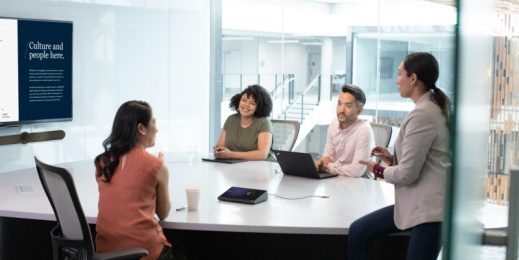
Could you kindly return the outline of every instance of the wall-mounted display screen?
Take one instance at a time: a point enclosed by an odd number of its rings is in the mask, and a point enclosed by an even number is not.
[[[72,50],[73,22],[5,18],[0,18],[0,126],[5,125],[42,122],[72,120]]]

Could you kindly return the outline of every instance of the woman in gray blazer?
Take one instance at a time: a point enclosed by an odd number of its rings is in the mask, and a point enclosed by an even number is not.
[[[395,204],[375,211],[354,221],[349,229],[348,246],[349,259],[370,259],[370,244],[373,239],[390,233],[407,230],[410,234],[407,259],[436,259],[441,247],[441,222],[443,218],[445,195],[446,175],[450,166],[451,156],[449,145],[449,133],[448,124],[451,107],[450,99],[435,85],[439,75],[439,69],[437,61],[431,54],[422,52],[409,54],[400,65],[398,71],[397,83],[401,96],[405,98],[411,98],[415,104],[415,108],[408,114],[402,123],[395,145],[394,155],[390,154],[385,147],[374,147],[371,154],[383,160],[388,167],[383,167],[372,161],[362,161],[376,177],[385,179],[387,183],[393,183],[395,187]]]

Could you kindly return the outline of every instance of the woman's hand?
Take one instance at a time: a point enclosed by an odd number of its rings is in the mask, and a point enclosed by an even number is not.
[[[224,159],[231,159],[232,157],[232,151],[225,147],[221,146],[219,147],[215,147],[214,150],[214,154],[215,158]]]
[[[382,160],[385,164],[390,165],[392,165],[393,161],[393,157],[385,147],[377,146],[371,150],[371,156],[375,156]]]

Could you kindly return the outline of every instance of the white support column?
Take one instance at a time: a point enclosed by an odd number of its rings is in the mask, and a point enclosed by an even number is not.
[[[322,40],[321,51],[321,100],[329,100],[331,92],[330,88],[333,60],[333,40],[330,38],[326,38]]]

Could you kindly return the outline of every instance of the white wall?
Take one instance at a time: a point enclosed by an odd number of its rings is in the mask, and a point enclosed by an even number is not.
[[[295,84],[295,89],[296,93],[303,92],[306,87],[308,68],[307,70],[308,60],[308,55],[306,47],[300,45],[290,44],[286,44],[285,47],[285,73],[291,73],[296,75]]]
[[[346,3],[330,4],[312,0],[222,0],[222,28],[230,30],[264,32],[282,32],[290,34],[321,36],[346,36],[346,28],[350,26],[367,26],[426,25],[456,25],[456,7],[429,1],[379,1],[358,1],[345,1]]]
[[[257,50],[258,46],[258,42],[257,38],[254,38],[254,40],[248,41],[241,41],[241,48],[242,52],[241,61],[242,65],[241,70],[242,68],[242,73],[253,74],[257,74],[258,72],[258,55]]]
[[[224,40],[222,44],[222,68],[225,82],[224,87],[236,86],[237,87],[240,85],[239,76],[242,75],[242,89],[249,85],[256,83],[258,71],[258,37],[250,37],[250,39],[244,40]],[[227,103],[227,100],[223,101]]]
[[[0,146],[0,172],[34,166],[33,155],[49,163],[55,163],[91,159],[102,151],[102,142],[109,134],[114,114],[119,105],[130,99],[145,100],[152,105],[159,129],[156,147],[150,151],[186,151],[190,144],[198,144],[198,151],[208,151],[209,81],[209,0],[141,2],[137,3],[105,0],[100,3],[85,3],[74,1],[18,1],[0,0],[0,16],[73,21],[73,121],[67,122],[34,124],[11,128],[0,128],[0,135],[63,129],[66,133],[64,140]]]
[[[289,0],[222,0],[222,27],[226,29],[239,31],[274,32],[282,32],[310,35],[336,35],[339,30],[334,18],[329,12],[330,8],[328,4],[315,1]]]
[[[376,64],[377,60],[377,51],[376,41],[362,40],[358,40],[355,44],[354,49],[355,49],[354,53],[353,62],[354,66],[353,70],[352,81],[353,84],[357,85],[365,90],[368,90],[366,94],[369,95],[370,92],[376,90],[376,82],[375,82],[377,66]]]
[[[306,48],[298,44],[285,44],[284,53],[282,52],[281,43],[270,43],[265,40],[261,40],[258,45],[258,59],[259,63],[258,68],[259,73],[271,74],[280,73],[288,74],[292,73],[296,75],[295,86],[296,91],[300,91],[304,89],[306,85],[307,61],[308,56],[307,53]]]
[[[332,73],[348,73],[346,66],[346,60],[347,56],[346,49],[346,38],[344,38],[344,42],[334,42],[333,48]]]

